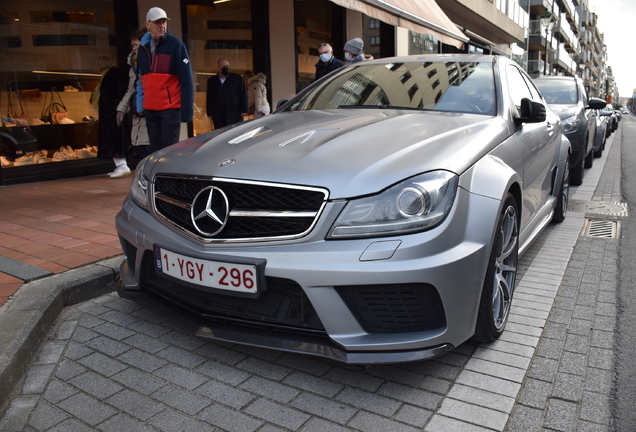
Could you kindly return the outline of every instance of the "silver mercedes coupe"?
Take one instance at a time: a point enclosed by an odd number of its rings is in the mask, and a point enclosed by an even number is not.
[[[564,220],[568,202],[570,143],[563,135],[559,117],[551,111],[527,74],[515,63],[505,57],[443,54],[388,58],[362,62],[336,70],[281,105],[274,114],[199,135],[152,154],[137,166],[130,193],[115,220],[125,257],[120,269],[119,295],[147,305],[200,337],[325,357],[349,363],[390,363],[427,359],[442,355],[468,340],[495,341],[504,330],[512,302],[519,257],[546,225]]]

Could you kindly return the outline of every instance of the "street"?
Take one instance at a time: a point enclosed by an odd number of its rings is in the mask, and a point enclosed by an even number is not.
[[[112,293],[64,309],[0,417],[0,431],[261,431],[371,431],[613,431],[636,430],[634,395],[636,391],[635,356],[636,295],[633,291],[636,228],[623,203],[636,203],[636,118],[626,114],[602,155],[586,173],[582,186],[571,188],[570,210],[563,224],[549,226],[522,258],[510,320],[501,339],[491,344],[465,343],[437,360],[391,365],[349,366],[325,359],[199,339],[185,334],[159,316]],[[587,234],[587,220],[620,222],[621,239]]]

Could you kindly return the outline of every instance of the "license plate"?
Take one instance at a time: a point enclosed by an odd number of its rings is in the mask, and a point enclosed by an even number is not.
[[[257,267],[256,265],[225,262],[195,258],[179,254],[157,246],[155,252],[156,267],[159,272],[177,279],[205,287],[242,293],[257,294],[259,289]]]

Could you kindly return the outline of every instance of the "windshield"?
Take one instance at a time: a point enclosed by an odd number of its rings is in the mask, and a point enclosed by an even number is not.
[[[491,63],[463,62],[407,62],[405,63],[365,64],[342,68],[341,72],[327,78],[300,96],[289,110],[311,110],[324,109],[367,108],[426,110],[444,111],[495,115],[495,93],[493,71]]]
[[[534,81],[544,98],[548,104],[564,104],[573,105],[577,103],[577,88],[576,83],[572,80],[536,80]]]

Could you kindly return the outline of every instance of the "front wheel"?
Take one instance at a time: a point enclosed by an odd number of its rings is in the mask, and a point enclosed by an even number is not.
[[[585,157],[581,156],[581,158],[577,165],[573,167],[571,171],[570,172],[570,184],[573,185],[577,186],[582,184],[583,178],[583,174],[584,168],[583,168]]]
[[[516,201],[512,195],[508,194],[498,219],[494,241],[492,247],[480,302],[474,339],[481,342],[491,342],[499,338],[503,332],[507,321],[511,305],[517,272],[519,240],[518,231],[518,209]]]
[[[561,184],[557,198],[557,201],[553,216],[552,221],[556,223],[561,223],[565,219],[568,207],[569,195],[569,161],[570,159],[568,154],[562,179]]]
[[[594,153],[592,149],[587,155],[585,158],[584,167],[590,169],[588,168],[592,168],[594,160]]]

